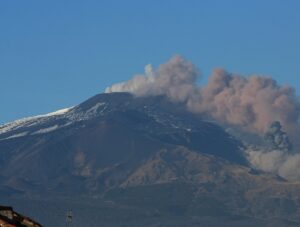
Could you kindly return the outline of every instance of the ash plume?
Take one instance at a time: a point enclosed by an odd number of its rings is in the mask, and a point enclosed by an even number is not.
[[[129,92],[134,94],[138,96],[159,95],[166,95],[174,101],[185,101],[195,93],[196,85],[196,80],[199,73],[198,69],[190,62],[177,55],[170,59],[166,64],[162,64],[157,70],[154,70],[150,64],[145,67],[145,74],[136,76],[132,79],[126,82],[115,84],[110,87],[106,88],[106,93],[113,92]]]
[[[238,75],[229,73],[222,69],[216,69],[210,77],[207,85],[203,87],[198,86],[196,82],[200,72],[194,64],[177,55],[164,64],[160,65],[155,71],[150,64],[146,66],[144,74],[135,76],[134,78],[126,82],[115,84],[107,88],[105,92],[130,92],[138,96],[159,95],[165,95],[174,101],[185,102],[189,110],[196,113],[205,113],[220,122],[238,126],[249,132],[264,134],[268,128],[270,124],[276,121],[280,122],[285,131],[291,134],[297,131],[300,106],[295,93],[294,89],[288,86],[280,86],[274,79],[267,77],[255,76],[245,77]]]
[[[269,172],[275,173],[287,179],[294,180],[300,180],[300,153],[292,153],[292,144],[288,136],[282,129],[280,122],[276,121],[269,126],[267,131],[264,136],[264,138],[267,143],[267,147],[254,148],[248,148],[246,151],[247,157],[253,167]]]
[[[129,81],[113,85],[107,88],[105,92],[129,92],[138,96],[161,95],[165,95],[173,101],[184,103],[189,111],[200,114],[204,114],[219,122],[236,127],[246,132],[258,134],[262,137],[270,130],[269,126],[275,122],[279,122],[278,129],[274,125],[276,133],[270,137],[276,149],[272,153],[256,152],[248,156],[253,165],[258,166],[263,169],[275,170],[285,176],[292,172],[288,167],[295,166],[300,166],[300,156],[290,156],[291,145],[287,135],[292,139],[295,146],[300,129],[298,121],[300,110],[300,106],[297,97],[293,88],[289,86],[281,86],[273,78],[254,75],[247,77],[230,73],[222,69],[215,69],[209,79],[207,85],[202,87],[197,84],[197,79],[200,75],[197,67],[193,64],[180,56],[176,55],[164,64],[155,69],[150,64],[145,67],[145,73],[134,77]],[[276,146],[284,146],[285,150],[275,146],[276,143],[281,143]],[[267,168],[269,162],[275,165]]]
[[[280,150],[274,150],[268,151],[260,149],[248,149],[247,152],[248,159],[252,165],[254,167],[265,171],[274,173],[279,175],[287,179],[292,180],[300,180],[300,154],[298,153],[293,154]]]
[[[292,145],[287,134],[283,131],[282,132],[282,127],[280,123],[281,122],[275,121],[270,126],[264,137],[269,146],[274,150],[279,150],[283,151],[288,152],[292,150]]]
[[[238,75],[230,74],[221,69],[216,69],[209,79],[208,85],[200,89],[201,99],[189,103],[189,107],[197,112],[206,112],[214,118],[222,122],[242,127],[246,131],[263,134],[271,123],[275,121],[280,121],[284,129],[290,133],[294,133],[299,117],[299,104],[296,98],[294,90],[290,87],[286,86],[279,86],[276,81],[271,78],[255,76],[248,77],[248,78]]]

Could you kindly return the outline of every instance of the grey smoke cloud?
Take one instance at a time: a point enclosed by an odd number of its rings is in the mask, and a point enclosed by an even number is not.
[[[252,132],[264,133],[265,131],[272,122],[277,121],[281,122],[285,130],[291,133],[295,130],[299,116],[299,104],[297,101],[294,90],[290,87],[286,86],[279,86],[276,81],[271,78],[255,76],[248,77],[248,78],[237,75],[230,74],[223,70],[219,69],[214,71],[213,75],[210,78],[207,86],[201,89],[201,102],[198,106],[198,110],[211,114],[214,118],[226,123],[240,126],[246,130]]]
[[[159,95],[166,95],[175,101],[185,101],[186,99],[194,94],[196,87],[196,80],[199,73],[198,69],[190,62],[177,55],[175,56],[166,63],[161,65],[157,70],[154,70],[150,64],[145,67],[145,74],[136,76],[132,79],[126,82],[115,84],[110,87],[106,88],[106,93],[113,92],[130,92],[138,96]]]
[[[281,150],[277,150],[267,151],[258,149],[254,150],[249,149],[247,152],[247,157],[253,167],[277,174],[287,179],[292,180],[300,180],[300,153],[291,154]]]
[[[138,96],[159,95],[165,95],[174,101],[184,102],[189,110],[196,113],[204,113],[220,122],[238,126],[244,130],[250,132],[258,133],[263,135],[271,123],[276,121],[280,122],[284,130],[290,135],[292,135],[298,132],[298,123],[300,106],[295,93],[294,89],[288,86],[280,86],[273,78],[257,76],[244,77],[239,75],[231,74],[222,69],[216,69],[210,77],[207,85],[203,87],[199,87],[196,82],[199,75],[199,71],[195,65],[178,55],[170,59],[167,63],[160,65],[157,69],[153,69],[151,65],[147,65],[144,74],[135,76],[134,78],[126,82],[115,84],[107,88],[105,92],[130,92]]]
[[[268,144],[268,147],[262,147],[254,149],[250,147],[246,151],[247,157],[253,167],[261,169],[268,172],[272,172],[277,174],[287,179],[294,180],[300,180],[300,153],[291,153],[292,145],[287,134],[283,131],[280,122],[276,121],[271,124],[269,128],[265,134],[264,138]]]
[[[282,127],[280,123],[281,122],[276,121],[272,123],[269,128],[265,134],[265,139],[269,146],[273,149],[281,150],[287,152],[291,151],[292,147],[292,143],[291,143],[287,134],[283,131],[282,132]]]

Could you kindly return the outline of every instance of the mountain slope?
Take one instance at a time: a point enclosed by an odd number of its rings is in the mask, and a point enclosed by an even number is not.
[[[277,176],[252,169],[248,164],[242,149],[242,143],[231,136],[215,123],[203,120],[201,116],[190,113],[180,104],[173,103],[163,96],[157,96],[137,98],[127,93],[110,93],[97,95],[77,106],[49,114],[20,120],[0,126],[0,199],[12,203],[17,208],[30,210],[28,202],[36,201],[36,207],[46,207],[54,216],[63,211],[52,207],[69,205],[77,209],[77,215],[81,216],[82,209],[86,209],[88,219],[95,221],[89,226],[99,226],[99,220],[107,226],[118,226],[116,219],[122,224],[126,219],[129,226],[176,226],[172,220],[176,220],[177,226],[201,225],[219,226],[220,220],[227,226],[246,226],[246,222],[258,226],[266,226],[276,220],[284,226],[292,226],[300,223],[300,187],[298,183],[290,183]],[[41,209],[35,208],[30,215],[39,217],[49,226],[63,226],[58,223],[59,217],[55,225]],[[82,217],[81,223],[90,222]],[[105,214],[100,216],[98,209]]]
[[[108,169],[115,171],[119,168],[125,168],[130,172],[143,161],[160,149],[181,145],[199,152],[214,154],[237,163],[246,163],[239,149],[240,144],[223,131],[220,127],[212,123],[202,121],[196,116],[190,114],[181,107],[173,104],[163,97],[137,98],[125,93],[119,94],[104,94],[96,96],[78,106],[53,114],[23,120],[3,126],[0,136],[0,161],[2,169],[2,174],[9,178],[15,176],[42,187],[46,186],[54,191],[63,184],[72,179],[68,184],[73,187],[72,182],[78,187],[78,180],[87,191],[100,190],[86,185],[96,183]],[[122,176],[120,181],[125,180],[126,176]]]

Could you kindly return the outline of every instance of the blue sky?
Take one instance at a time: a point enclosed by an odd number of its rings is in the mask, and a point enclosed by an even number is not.
[[[127,80],[134,74],[142,72],[145,65],[151,63],[155,66],[166,61],[174,54],[181,54],[199,67],[203,74],[203,84],[214,67],[223,67],[229,71],[246,75],[255,74],[271,76],[283,84],[293,85],[299,93],[300,89],[299,77],[300,73],[299,61],[300,45],[300,0],[253,0],[249,1],[229,0],[154,0],[150,1],[138,0],[117,1],[111,0],[81,0],[49,1],[27,0],[1,0],[0,8],[0,124],[23,117],[45,113],[77,104],[95,94],[102,92],[105,88],[113,83]]]

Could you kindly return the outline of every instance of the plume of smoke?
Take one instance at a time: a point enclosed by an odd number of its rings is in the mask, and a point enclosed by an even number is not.
[[[157,69],[153,69],[151,65],[147,65],[143,75],[138,75],[129,81],[113,85],[107,88],[105,92],[131,92],[137,96],[164,95],[168,96],[171,100],[184,103],[191,112],[205,114],[220,122],[235,126],[247,132],[255,133],[261,136],[268,132],[269,141],[273,144],[273,150],[268,152],[260,150],[254,150],[248,151],[248,157],[252,165],[267,171],[275,172],[284,177],[291,179],[300,179],[299,167],[300,165],[300,154],[290,154],[291,144],[287,136],[288,134],[293,139],[298,137],[300,131],[298,122],[300,110],[300,105],[295,94],[294,89],[288,86],[280,86],[273,78],[257,76],[244,77],[239,75],[231,74],[222,69],[215,69],[210,77],[207,85],[203,87],[197,86],[197,78],[199,75],[199,70],[190,62],[179,56],[175,56],[166,63],[161,65]],[[298,139],[292,142],[297,143]]]
[[[252,76],[247,78],[238,75],[230,74],[221,69],[216,69],[211,76],[208,83],[205,87],[199,87],[196,82],[199,71],[192,63],[177,55],[172,58],[166,63],[159,66],[155,71],[150,64],[146,66],[144,75],[138,75],[129,81],[113,85],[107,88],[105,92],[130,92],[138,96],[159,95],[166,95],[174,101],[185,102],[189,110],[198,113],[204,113],[221,122],[238,126],[249,132],[264,134],[270,124],[275,121],[279,121],[288,134],[292,134],[298,131],[298,122],[300,106],[298,102],[293,88],[286,86],[279,86],[276,81],[269,77]]]
[[[282,127],[280,123],[281,122],[276,121],[272,123],[269,128],[265,135],[265,139],[271,147],[273,149],[281,150],[287,152],[291,150],[292,149],[292,145],[287,134],[283,131],[282,132]]]
[[[292,180],[300,180],[300,154],[290,154],[284,151],[280,150],[267,151],[267,152],[263,150],[248,150],[247,153],[248,159],[252,165],[256,168],[261,169],[265,171],[275,173],[287,179]]]
[[[106,93],[113,92],[130,92],[138,96],[159,95],[166,95],[174,101],[184,101],[190,96],[192,96],[196,87],[196,80],[199,73],[197,68],[191,63],[179,56],[175,56],[165,64],[161,65],[157,70],[154,70],[150,64],[145,67],[145,74],[136,76],[132,79],[126,82],[115,84],[110,87],[106,88]]]
[[[270,78],[255,76],[247,78],[237,75],[232,75],[221,69],[217,69],[209,79],[208,85],[201,89],[201,99],[196,99],[189,103],[189,107],[194,111],[205,112],[212,116],[216,119],[223,122],[239,126],[248,131],[253,132],[264,133],[265,131],[272,122],[277,121],[281,122],[285,130],[286,130],[292,133],[295,129],[294,127],[297,123],[299,116],[299,103],[298,103],[293,89],[286,86],[279,86],[276,81]]]
[[[282,129],[281,123],[275,120],[269,127],[264,137],[270,148],[266,148],[254,149],[250,148],[246,151],[248,160],[252,165],[253,167],[261,169],[268,172],[272,172],[277,174],[287,179],[294,180],[300,180],[300,154],[295,153],[293,154],[290,153],[292,145],[286,133]]]

